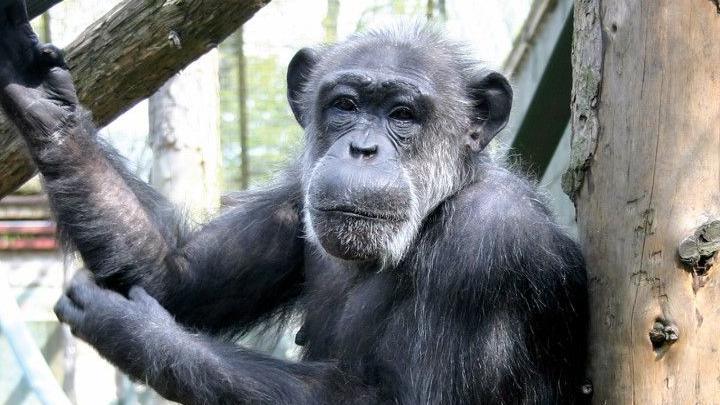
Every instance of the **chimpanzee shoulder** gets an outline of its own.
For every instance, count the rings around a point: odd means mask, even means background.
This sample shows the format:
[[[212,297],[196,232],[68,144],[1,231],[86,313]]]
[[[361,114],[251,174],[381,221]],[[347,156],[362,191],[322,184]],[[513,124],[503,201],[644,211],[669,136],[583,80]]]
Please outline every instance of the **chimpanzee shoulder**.
[[[428,218],[414,250],[413,264],[430,273],[438,273],[438,269],[452,269],[452,275],[440,275],[435,288],[452,290],[456,283],[461,290],[471,284],[477,284],[481,290],[498,286],[510,286],[529,285],[534,288],[515,290],[514,294],[528,298],[535,297],[542,300],[551,299],[546,295],[556,289],[583,292],[585,287],[585,274],[583,258],[579,246],[555,220],[543,194],[537,188],[536,183],[525,176],[503,166],[491,163],[485,163],[480,165],[478,179],[443,202]],[[443,280],[451,281],[453,285],[442,285]]]

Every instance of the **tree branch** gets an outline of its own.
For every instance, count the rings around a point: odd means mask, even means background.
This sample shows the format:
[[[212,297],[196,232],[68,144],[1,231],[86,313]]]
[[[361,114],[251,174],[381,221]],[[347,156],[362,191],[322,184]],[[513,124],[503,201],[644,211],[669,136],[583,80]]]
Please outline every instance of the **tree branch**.
[[[38,16],[42,14],[54,5],[59,3],[63,0],[27,0],[26,2],[28,14],[31,19]]]
[[[217,45],[271,0],[194,0],[170,1],[125,0],[88,28],[66,50],[66,59],[72,72],[81,102],[92,111],[97,125],[104,126],[139,102],[155,92],[162,84],[187,65]],[[35,169],[16,130],[4,116],[0,117],[0,198],[15,189],[35,173]]]

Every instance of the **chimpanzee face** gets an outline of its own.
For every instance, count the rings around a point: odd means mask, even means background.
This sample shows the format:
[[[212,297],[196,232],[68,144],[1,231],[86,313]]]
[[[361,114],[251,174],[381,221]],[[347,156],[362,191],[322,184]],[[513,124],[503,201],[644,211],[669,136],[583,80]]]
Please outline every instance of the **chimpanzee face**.
[[[462,184],[470,152],[482,150],[489,114],[489,103],[485,95],[475,98],[463,75],[452,63],[413,46],[383,43],[354,44],[349,42],[320,54],[308,49],[300,51],[291,63],[288,75],[290,101],[297,118],[306,131],[305,208],[306,232],[331,255],[345,260],[358,261],[378,260],[386,264],[398,263],[417,234],[425,216]],[[475,114],[485,114],[485,120],[478,118]]]

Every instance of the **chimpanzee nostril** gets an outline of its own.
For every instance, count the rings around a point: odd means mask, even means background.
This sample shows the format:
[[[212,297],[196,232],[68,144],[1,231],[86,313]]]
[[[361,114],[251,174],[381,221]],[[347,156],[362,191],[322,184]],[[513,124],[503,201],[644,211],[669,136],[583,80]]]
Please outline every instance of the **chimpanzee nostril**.
[[[363,158],[367,159],[372,158],[377,154],[378,150],[378,145],[375,143],[359,145],[354,142],[350,142],[350,156],[354,158]]]

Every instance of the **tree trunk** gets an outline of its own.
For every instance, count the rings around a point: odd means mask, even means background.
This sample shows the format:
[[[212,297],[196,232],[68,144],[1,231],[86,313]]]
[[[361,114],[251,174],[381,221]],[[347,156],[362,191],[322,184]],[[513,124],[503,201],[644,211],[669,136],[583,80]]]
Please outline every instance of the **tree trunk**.
[[[573,54],[572,157],[564,185],[576,202],[579,233],[588,260],[591,317],[589,375],[594,388],[595,404],[708,404],[720,402],[720,287],[718,270],[708,269],[718,245],[716,227],[705,227],[684,246],[698,254],[686,254],[696,266],[687,268],[678,258],[678,244],[707,221],[720,216],[720,44],[720,18],[717,1],[637,0],[576,0],[575,5],[575,38]]]
[[[48,43],[52,42],[51,18],[50,13],[46,12],[46,13],[42,14],[40,18],[41,20],[41,24],[42,30],[41,34],[39,34],[41,41]]]
[[[434,18],[435,6],[435,1],[433,0],[427,0],[426,7],[426,19],[431,22]]]
[[[203,220],[216,211],[220,198],[218,165],[220,156],[220,140],[218,124],[219,112],[219,56],[216,50],[204,56],[167,82],[149,101],[150,141],[153,152],[153,163],[150,175],[150,182],[156,189],[175,203],[189,211],[192,217],[198,220]]]
[[[438,13],[440,18],[443,22],[447,21],[447,15],[446,0],[438,0]]]
[[[151,94],[177,72],[218,44],[246,21],[270,0],[199,0],[167,1],[126,0],[92,25],[66,49],[68,64],[72,70],[82,103],[92,111],[97,125],[103,126]],[[4,117],[0,117],[0,198],[13,190],[33,175],[35,169],[16,131]]]
[[[249,188],[250,176],[250,166],[248,148],[249,150],[249,118],[247,110],[248,93],[247,60],[244,48],[244,30],[242,26],[237,33],[237,46],[238,68],[237,72],[238,86],[238,101],[240,153],[240,186],[243,190]]]
[[[338,29],[338,20],[340,8],[340,0],[327,0],[327,8],[326,15],[322,22],[324,31],[324,41],[327,43],[333,43],[337,41]]]

